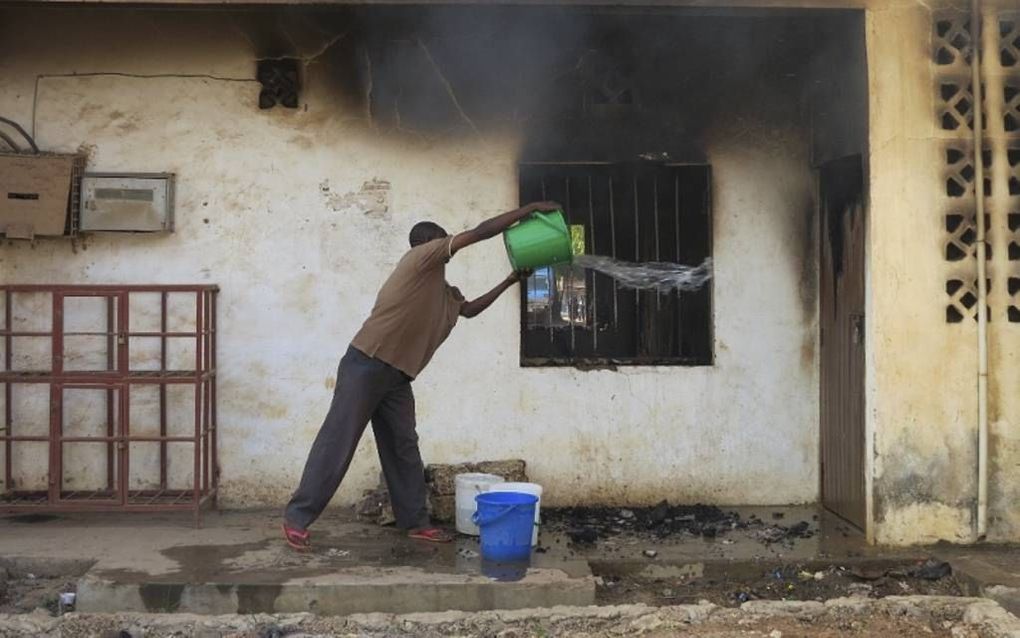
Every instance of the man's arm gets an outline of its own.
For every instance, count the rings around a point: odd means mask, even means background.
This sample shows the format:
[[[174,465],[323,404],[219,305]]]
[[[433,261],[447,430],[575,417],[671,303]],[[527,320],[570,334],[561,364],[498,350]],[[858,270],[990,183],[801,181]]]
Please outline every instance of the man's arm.
[[[498,235],[511,226],[537,211],[549,211],[558,210],[562,208],[557,202],[546,201],[531,203],[512,211],[507,212],[484,221],[473,229],[454,235],[450,245],[450,256],[463,248]]]
[[[531,270],[518,272],[513,273],[491,290],[477,299],[466,302],[461,306],[460,315],[467,318],[475,317],[489,307],[502,293],[515,284],[526,279],[531,275]]]

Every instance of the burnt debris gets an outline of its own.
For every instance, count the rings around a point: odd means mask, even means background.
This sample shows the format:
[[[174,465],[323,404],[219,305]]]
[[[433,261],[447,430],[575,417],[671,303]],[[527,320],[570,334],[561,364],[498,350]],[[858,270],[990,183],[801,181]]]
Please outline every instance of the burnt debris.
[[[810,538],[817,532],[808,521],[801,521],[788,526],[766,522],[754,515],[744,519],[735,512],[728,512],[712,505],[671,505],[664,500],[652,508],[575,507],[543,511],[543,527],[565,533],[574,545],[589,545],[623,534],[650,539],[662,539],[687,536],[712,539],[737,529],[750,531],[752,537],[764,544],[791,543],[797,539]]]

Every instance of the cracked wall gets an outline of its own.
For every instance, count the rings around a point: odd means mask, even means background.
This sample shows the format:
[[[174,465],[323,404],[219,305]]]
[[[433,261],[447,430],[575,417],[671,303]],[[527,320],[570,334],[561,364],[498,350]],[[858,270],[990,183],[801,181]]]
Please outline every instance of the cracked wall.
[[[7,8],[0,23],[0,113],[34,125],[41,146],[58,151],[90,146],[93,171],[171,171],[178,174],[177,233],[166,237],[93,236],[74,249],[67,242],[5,243],[0,252],[5,282],[215,282],[222,286],[219,396],[224,502],[234,506],[279,505],[292,489],[329,401],[337,360],[373,303],[375,291],[406,246],[406,229],[424,217],[457,231],[517,204],[516,164],[521,158],[633,160],[644,153],[713,165],[716,365],[705,368],[637,368],[595,371],[519,368],[519,299],[508,294],[480,319],[463,322],[416,385],[423,454],[427,461],[452,462],[509,456],[527,459],[532,478],[546,485],[549,504],[631,502],[797,503],[817,499],[817,378],[811,156],[801,60],[810,47],[811,22],[730,16],[669,20],[662,15],[594,19],[588,10],[483,9],[432,11],[424,21],[394,9],[349,11],[298,10],[204,11]],[[621,61],[634,79],[637,108],[594,107],[573,97],[606,76],[599,61],[584,57],[596,41],[626,41],[634,29],[641,33],[634,58]],[[295,55],[304,60],[304,89],[299,109],[257,110],[254,59]],[[479,294],[507,273],[501,244],[495,242],[457,255],[447,277],[468,294]],[[351,503],[378,475],[369,435],[336,502]]]

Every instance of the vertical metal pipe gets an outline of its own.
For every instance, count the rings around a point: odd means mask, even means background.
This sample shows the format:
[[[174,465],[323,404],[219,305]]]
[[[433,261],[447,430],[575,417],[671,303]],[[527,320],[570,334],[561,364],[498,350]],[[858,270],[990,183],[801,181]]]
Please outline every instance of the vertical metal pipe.
[[[982,155],[984,133],[983,122],[982,73],[982,16],[980,0],[971,0],[972,82],[973,101],[974,165],[975,172],[974,185],[975,195],[977,280],[978,295],[977,309],[978,369],[977,373],[978,389],[978,439],[977,443],[978,463],[977,471],[978,485],[976,535],[979,541],[987,535],[988,509],[988,396],[987,281],[984,170]]]

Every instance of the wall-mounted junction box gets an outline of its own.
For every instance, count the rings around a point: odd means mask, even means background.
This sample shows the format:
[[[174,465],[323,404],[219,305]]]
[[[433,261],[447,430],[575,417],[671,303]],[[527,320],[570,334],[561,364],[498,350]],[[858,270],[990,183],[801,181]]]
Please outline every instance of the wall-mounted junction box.
[[[82,180],[82,189],[80,219],[80,231],[85,232],[172,232],[174,221],[174,174],[86,173]]]
[[[0,233],[10,239],[31,239],[42,236],[47,237],[73,235],[77,229],[77,217],[81,176],[84,171],[86,158],[80,155],[44,153],[30,154],[0,153]]]

